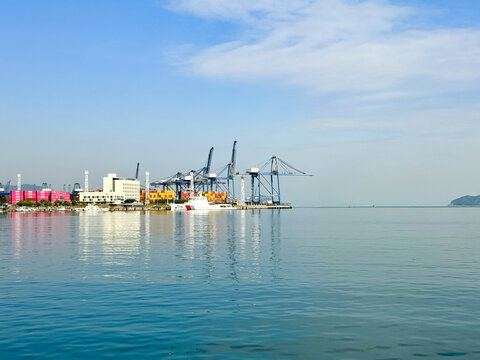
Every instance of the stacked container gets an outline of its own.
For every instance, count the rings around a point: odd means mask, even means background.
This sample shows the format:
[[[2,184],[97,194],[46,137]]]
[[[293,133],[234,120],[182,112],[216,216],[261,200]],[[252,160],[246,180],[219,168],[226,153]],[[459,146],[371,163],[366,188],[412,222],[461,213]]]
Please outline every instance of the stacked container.
[[[202,194],[206,197],[207,197],[208,202],[219,203],[225,203],[227,200],[227,193],[225,192],[205,192]]]
[[[11,203],[14,204],[18,203],[19,201],[23,201],[24,197],[23,196],[23,191],[16,190],[12,190],[11,193]]]
[[[174,191],[170,190],[157,190],[155,191],[150,191],[150,193],[149,198],[151,202],[155,202],[157,200],[173,200],[174,198]]]
[[[24,191],[24,200],[33,202],[34,203],[38,202],[37,201],[36,191]]]
[[[37,202],[39,202],[43,200],[48,201],[50,201],[50,197],[51,191],[37,191],[36,194]]]
[[[71,202],[70,193],[66,192],[63,192],[63,201],[70,202]]]
[[[180,199],[187,200],[189,199],[189,194],[188,192],[180,191],[179,195]]]
[[[158,200],[169,200],[173,201],[174,199],[174,191],[172,190],[150,190],[149,195],[149,201],[153,203],[154,203]],[[141,202],[145,202],[145,192],[143,189],[140,193],[140,200]]]
[[[57,201],[62,201],[63,203],[64,196],[64,192],[56,191],[52,191],[51,194],[51,202],[54,203]]]

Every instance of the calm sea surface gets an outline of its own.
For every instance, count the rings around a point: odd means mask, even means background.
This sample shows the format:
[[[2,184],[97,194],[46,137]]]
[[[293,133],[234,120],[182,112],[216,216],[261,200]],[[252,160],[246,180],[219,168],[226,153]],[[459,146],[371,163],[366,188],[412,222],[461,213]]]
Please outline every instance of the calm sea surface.
[[[86,358],[259,359],[396,359],[454,357],[480,360],[480,209],[429,208],[391,209],[367,209],[310,209],[243,211],[203,214],[187,213],[23,214],[0,215],[0,359],[57,358],[80,359]]]

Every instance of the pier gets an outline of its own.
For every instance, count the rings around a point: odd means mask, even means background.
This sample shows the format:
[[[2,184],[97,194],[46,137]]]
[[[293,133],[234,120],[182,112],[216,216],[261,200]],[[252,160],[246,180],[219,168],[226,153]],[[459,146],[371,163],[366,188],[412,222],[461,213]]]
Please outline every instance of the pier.
[[[290,205],[274,205],[258,204],[254,204],[252,205],[238,205],[236,206],[238,210],[242,210],[259,209],[292,209],[292,206]]]

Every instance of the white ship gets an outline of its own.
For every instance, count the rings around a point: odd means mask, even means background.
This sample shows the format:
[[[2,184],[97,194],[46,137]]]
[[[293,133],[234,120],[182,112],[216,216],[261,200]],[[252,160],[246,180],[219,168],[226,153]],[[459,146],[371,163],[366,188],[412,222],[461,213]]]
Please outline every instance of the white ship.
[[[102,208],[96,205],[90,204],[89,204],[84,208],[77,208],[74,210],[79,211],[92,212],[109,211],[109,209],[107,208]]]
[[[237,209],[230,204],[212,204],[208,202],[207,197],[194,193],[194,177],[193,173],[190,173],[190,180],[189,199],[186,203],[180,204],[170,204],[170,211],[186,211],[199,210],[206,211],[215,210],[213,211],[222,210],[233,210]]]
[[[209,203],[206,197],[196,194],[192,194],[187,202],[182,204],[170,204],[170,211],[181,211],[202,210],[232,210],[237,209],[230,204],[213,204]]]
[[[25,207],[21,206],[19,207],[14,211],[19,212],[35,212],[35,209],[33,208]]]

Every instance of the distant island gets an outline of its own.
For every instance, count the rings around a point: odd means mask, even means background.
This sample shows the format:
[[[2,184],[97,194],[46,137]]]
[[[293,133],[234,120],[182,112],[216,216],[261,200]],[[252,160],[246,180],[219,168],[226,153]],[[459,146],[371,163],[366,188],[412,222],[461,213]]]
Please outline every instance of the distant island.
[[[480,195],[476,196],[472,196],[468,195],[456,199],[451,201],[450,206],[460,206],[471,207],[480,206]]]

